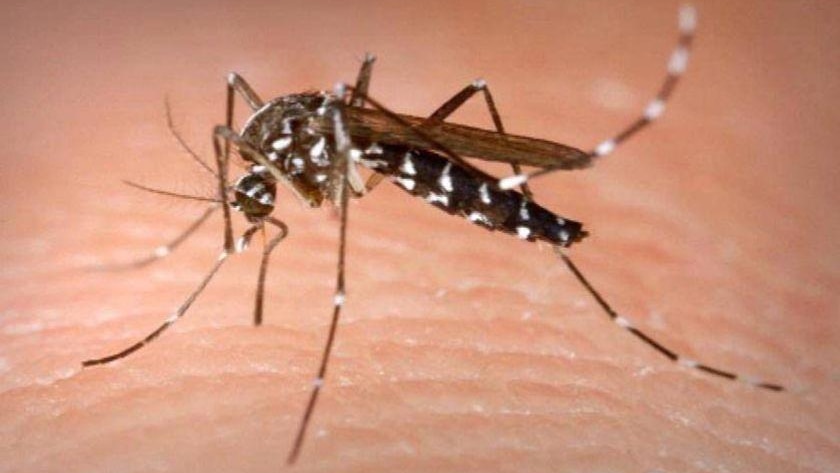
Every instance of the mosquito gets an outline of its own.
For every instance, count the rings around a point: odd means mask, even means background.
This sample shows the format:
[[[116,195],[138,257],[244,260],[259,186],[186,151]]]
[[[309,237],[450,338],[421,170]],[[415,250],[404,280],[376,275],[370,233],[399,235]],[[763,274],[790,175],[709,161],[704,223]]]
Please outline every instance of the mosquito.
[[[324,382],[346,293],[345,276],[349,199],[367,196],[385,177],[408,193],[449,214],[459,216],[490,231],[499,231],[529,242],[543,241],[551,245],[572,274],[612,321],[673,362],[713,375],[773,391],[782,391],[784,387],[713,367],[678,354],[643,332],[613,309],[563,250],[588,236],[580,222],[558,215],[536,203],[527,183],[532,178],[562,170],[583,169],[613,152],[619,145],[658,119],[686,67],[696,25],[696,13],[691,6],[680,9],[678,42],[667,64],[667,74],[656,95],[634,122],[588,152],[558,143],[506,133],[487,83],[478,79],[461,90],[426,118],[395,113],[368,95],[375,57],[366,55],[354,86],[339,84],[333,90],[286,95],[267,102],[261,99],[248,83],[234,72],[227,79],[226,122],[212,130],[215,170],[189,149],[168,120],[175,137],[207,171],[216,177],[218,195],[213,199],[196,198],[211,203],[204,213],[176,239],[133,265],[141,266],[166,256],[220,208],[224,219],[224,249],[203,279],[177,310],[149,335],[118,353],[82,362],[85,367],[104,364],[126,357],[151,342],[184,315],[230,255],[244,251],[255,232],[271,226],[278,232],[263,247],[253,314],[255,326],[262,323],[265,282],[271,252],[288,234],[288,225],[272,216],[278,183],[313,209],[329,202],[338,209],[340,219],[337,270],[332,316],[318,369],[286,463],[293,464],[298,459]],[[477,93],[482,95],[496,130],[490,131],[447,122],[449,116]],[[500,180],[466,162],[463,156],[511,164],[514,174]],[[247,164],[248,170],[231,185],[228,177],[229,159],[233,145]],[[237,94],[252,111],[240,132],[233,128],[234,104]],[[237,241],[233,238],[231,210],[241,212],[250,226]],[[191,197],[131,184],[150,191],[185,198]],[[374,171],[365,183],[361,177],[359,167]],[[537,170],[524,174],[522,166],[534,166]]]

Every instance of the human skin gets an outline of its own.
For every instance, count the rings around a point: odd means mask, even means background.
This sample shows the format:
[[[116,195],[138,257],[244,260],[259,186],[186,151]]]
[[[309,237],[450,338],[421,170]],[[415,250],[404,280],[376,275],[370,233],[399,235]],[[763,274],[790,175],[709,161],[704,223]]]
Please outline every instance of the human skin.
[[[787,2],[697,2],[700,24],[691,65],[661,120],[588,171],[551,175],[532,184],[541,205],[584,223],[592,236],[568,252],[618,311],[671,348],[694,359],[787,386],[777,394],[678,367],[613,325],[548,248],[489,232],[436,210],[386,182],[349,208],[348,297],[327,379],[297,471],[392,471],[827,472],[840,470],[840,331],[838,327],[838,127],[840,8],[828,1],[799,8]],[[121,179],[198,195],[212,195],[214,183],[174,142],[163,119],[163,99],[168,95],[177,127],[198,152],[211,159],[210,129],[223,120],[224,75],[235,69],[265,98],[353,80],[364,51],[377,53],[371,94],[400,112],[426,115],[475,77],[487,79],[509,131],[589,148],[635,118],[654,92],[676,37],[673,3],[456,2],[383,3],[278,2],[149,6],[147,2],[9,5],[0,19],[3,63],[2,245],[0,259],[0,472],[280,471],[299,422],[329,325],[339,225],[333,211],[306,209],[281,189],[275,214],[292,229],[271,260],[264,325],[256,329],[250,322],[261,239],[245,254],[233,256],[183,319],[152,344],[114,365],[81,370],[80,361],[123,349],[157,327],[192,291],[220,253],[222,223],[216,217],[167,259],[138,271],[100,272],[89,267],[141,257],[174,236],[202,212],[202,205],[153,196],[121,185]],[[478,99],[451,119],[489,128],[491,124]],[[488,170],[506,176],[503,165]]]

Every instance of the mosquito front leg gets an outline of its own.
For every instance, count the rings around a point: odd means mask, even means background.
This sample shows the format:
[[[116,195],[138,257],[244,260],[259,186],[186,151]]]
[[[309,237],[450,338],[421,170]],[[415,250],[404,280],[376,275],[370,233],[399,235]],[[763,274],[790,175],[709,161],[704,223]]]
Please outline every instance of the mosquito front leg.
[[[670,97],[680,78],[687,68],[691,45],[696,27],[696,12],[692,6],[683,6],[679,13],[679,37],[677,45],[670,58],[668,63],[666,76],[658,92],[654,98],[646,107],[641,116],[616,135],[602,142],[587,154],[590,161],[610,154],[622,143],[645,128],[662,115],[665,109],[667,101]],[[544,168],[528,174],[519,173],[499,180],[499,188],[508,189],[521,185],[529,180],[561,169],[562,167],[558,165]]]
[[[783,391],[784,387],[777,384],[761,381],[749,376],[740,375],[730,371],[712,367],[681,355],[673,351],[635,327],[628,319],[618,314],[606,300],[592,285],[576,265],[559,247],[555,247],[555,251],[575,277],[616,325],[626,330],[670,360],[682,366],[694,369],[713,375],[735,381],[741,381],[753,386],[773,391]]]
[[[265,282],[270,254],[273,250],[289,233],[288,226],[282,221],[269,217],[264,220],[279,228],[279,233],[266,244],[263,251],[259,273],[254,311],[254,325],[261,325],[262,321],[264,292]]]
[[[505,132],[500,115],[496,107],[495,102],[485,81],[481,79],[477,79],[463,89],[432,113],[424,123],[424,125],[433,125],[437,123],[441,123],[477,93],[482,91],[488,111],[491,117],[497,132],[504,136]],[[521,186],[522,193],[530,200],[534,198],[527,184],[523,182]],[[511,163],[513,171],[516,175],[521,175],[521,166],[517,163]]]
[[[227,200],[227,178],[229,158],[230,136],[230,127],[214,127],[213,136],[212,136],[218,176],[218,195],[222,205],[224,220],[224,251],[229,254],[233,252],[234,248],[233,244],[232,227],[230,205]],[[221,142],[225,142],[223,147]]]
[[[336,282],[333,312],[329,330],[322,354],[320,365],[312,386],[309,399],[302,418],[291,450],[287,459],[288,464],[294,464],[300,453],[308,426],[315,408],[320,391],[324,383],[327,368],[331,353],[342,308],[345,301],[345,257],[348,214],[349,188],[348,179],[350,166],[354,165],[350,156],[351,143],[344,119],[342,104],[337,104],[332,109],[334,125],[334,135],[337,158],[336,166],[340,169],[340,175],[337,183],[337,202],[340,213],[340,230]],[[339,91],[338,96],[343,96],[343,91]]]

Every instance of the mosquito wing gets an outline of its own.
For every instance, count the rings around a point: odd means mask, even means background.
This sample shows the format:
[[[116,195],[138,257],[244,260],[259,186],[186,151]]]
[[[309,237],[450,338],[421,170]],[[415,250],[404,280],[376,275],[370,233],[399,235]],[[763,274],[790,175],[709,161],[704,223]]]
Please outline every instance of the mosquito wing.
[[[539,167],[555,166],[561,169],[580,169],[588,166],[591,160],[589,154],[576,148],[546,140],[500,133],[464,125],[450,123],[424,124],[425,118],[399,114],[400,119],[413,127],[419,128],[426,135],[459,155],[492,161],[497,161]],[[402,144],[422,148],[435,148],[428,140],[392,118],[376,110],[347,106],[345,115],[351,136],[363,141],[390,144]],[[323,120],[314,125],[322,132],[332,133],[332,120]]]

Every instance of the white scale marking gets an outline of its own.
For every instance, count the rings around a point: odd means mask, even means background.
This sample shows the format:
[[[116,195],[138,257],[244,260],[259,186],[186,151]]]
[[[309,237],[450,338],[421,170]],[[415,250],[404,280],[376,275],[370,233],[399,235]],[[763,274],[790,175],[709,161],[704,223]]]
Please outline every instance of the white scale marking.
[[[246,195],[250,198],[254,198],[256,194],[264,190],[264,186],[262,183],[258,183],[249,189],[246,193]]]
[[[244,238],[246,237],[241,237],[236,241],[235,246],[235,250],[237,253],[241,253],[245,251],[248,247],[248,243],[250,243]]]
[[[569,232],[565,230],[561,230],[558,234],[561,241],[568,241],[570,237],[570,236]]]
[[[758,379],[751,376],[741,375],[737,375],[737,379],[748,384],[755,386],[762,384],[762,382]]]
[[[530,220],[530,214],[527,207],[527,201],[523,200],[522,204],[519,211],[519,216],[521,220],[525,221]]]
[[[327,179],[327,175],[322,173],[318,173],[320,174],[316,174],[314,178],[316,182],[320,183],[326,181]]]
[[[698,364],[698,362],[694,360],[687,358],[678,358],[677,363],[683,366],[690,368],[697,368]]]
[[[453,186],[450,174],[452,163],[448,162],[444,168],[439,178],[438,182],[442,189],[446,192],[453,192]]]
[[[373,143],[365,150],[365,154],[369,154],[380,155],[384,152],[383,151],[382,147],[377,143]]]
[[[260,203],[264,205],[269,205],[273,204],[273,199],[271,195],[267,193],[262,195],[262,196],[259,200]]]
[[[599,157],[605,156],[611,153],[615,149],[616,145],[615,141],[611,139],[605,141],[598,145],[595,149],[595,155]]]
[[[479,194],[481,202],[488,205],[492,203],[491,197],[489,191],[487,183],[483,183],[479,189]]]
[[[528,180],[528,176],[523,174],[518,174],[501,179],[498,184],[499,188],[503,190],[508,190],[523,184]]]
[[[683,74],[687,67],[689,56],[689,50],[683,46],[680,46],[673,52],[671,57],[670,57],[667,69],[670,74],[675,76]]]
[[[373,159],[374,160],[368,159],[360,159],[359,162],[362,165],[369,168],[375,169],[376,168],[385,167],[389,164],[383,160]]]
[[[334,305],[339,307],[343,305],[346,299],[346,297],[344,293],[343,292],[339,292],[335,294],[334,299]]]
[[[613,320],[617,325],[623,328],[627,329],[632,327],[632,323],[627,319],[621,316],[616,316]]]
[[[648,104],[644,111],[644,117],[650,121],[652,121],[661,116],[664,111],[665,107],[665,102],[661,99],[657,98]]]
[[[266,171],[267,168],[265,166],[261,165],[253,165],[251,169],[251,172],[254,173],[260,173]]]
[[[322,136],[316,143],[316,144],[311,147],[309,153],[311,158],[316,158],[322,155],[324,151],[326,144],[326,139]]]
[[[520,239],[527,240],[530,235],[531,235],[531,231],[532,230],[527,227],[523,226],[517,226],[516,229],[517,235]]]
[[[696,11],[693,6],[688,5],[684,5],[679,12],[679,20],[678,20],[680,32],[684,34],[688,34],[694,31],[696,27],[697,19]]]
[[[438,194],[431,192],[424,198],[428,203],[432,203],[439,202],[445,206],[449,206],[449,200],[448,196]]]
[[[493,223],[488,216],[480,212],[474,211],[467,216],[467,218],[470,222],[483,224],[487,226],[492,227]]]
[[[353,148],[349,150],[349,152],[350,158],[355,162],[359,162],[361,159],[364,153],[360,150],[356,148]]]
[[[395,179],[398,184],[404,188],[410,191],[414,189],[416,184],[415,180],[410,178],[409,178],[398,177]]]
[[[294,157],[291,161],[291,162],[294,167],[299,169],[304,167],[305,163],[305,162],[302,158],[298,157]]]
[[[403,158],[403,160],[399,170],[404,173],[412,176],[416,175],[416,169],[412,160],[411,152],[406,152]]]
[[[292,137],[284,137],[274,141],[271,145],[273,149],[277,151],[281,151],[288,147],[292,142]]]

